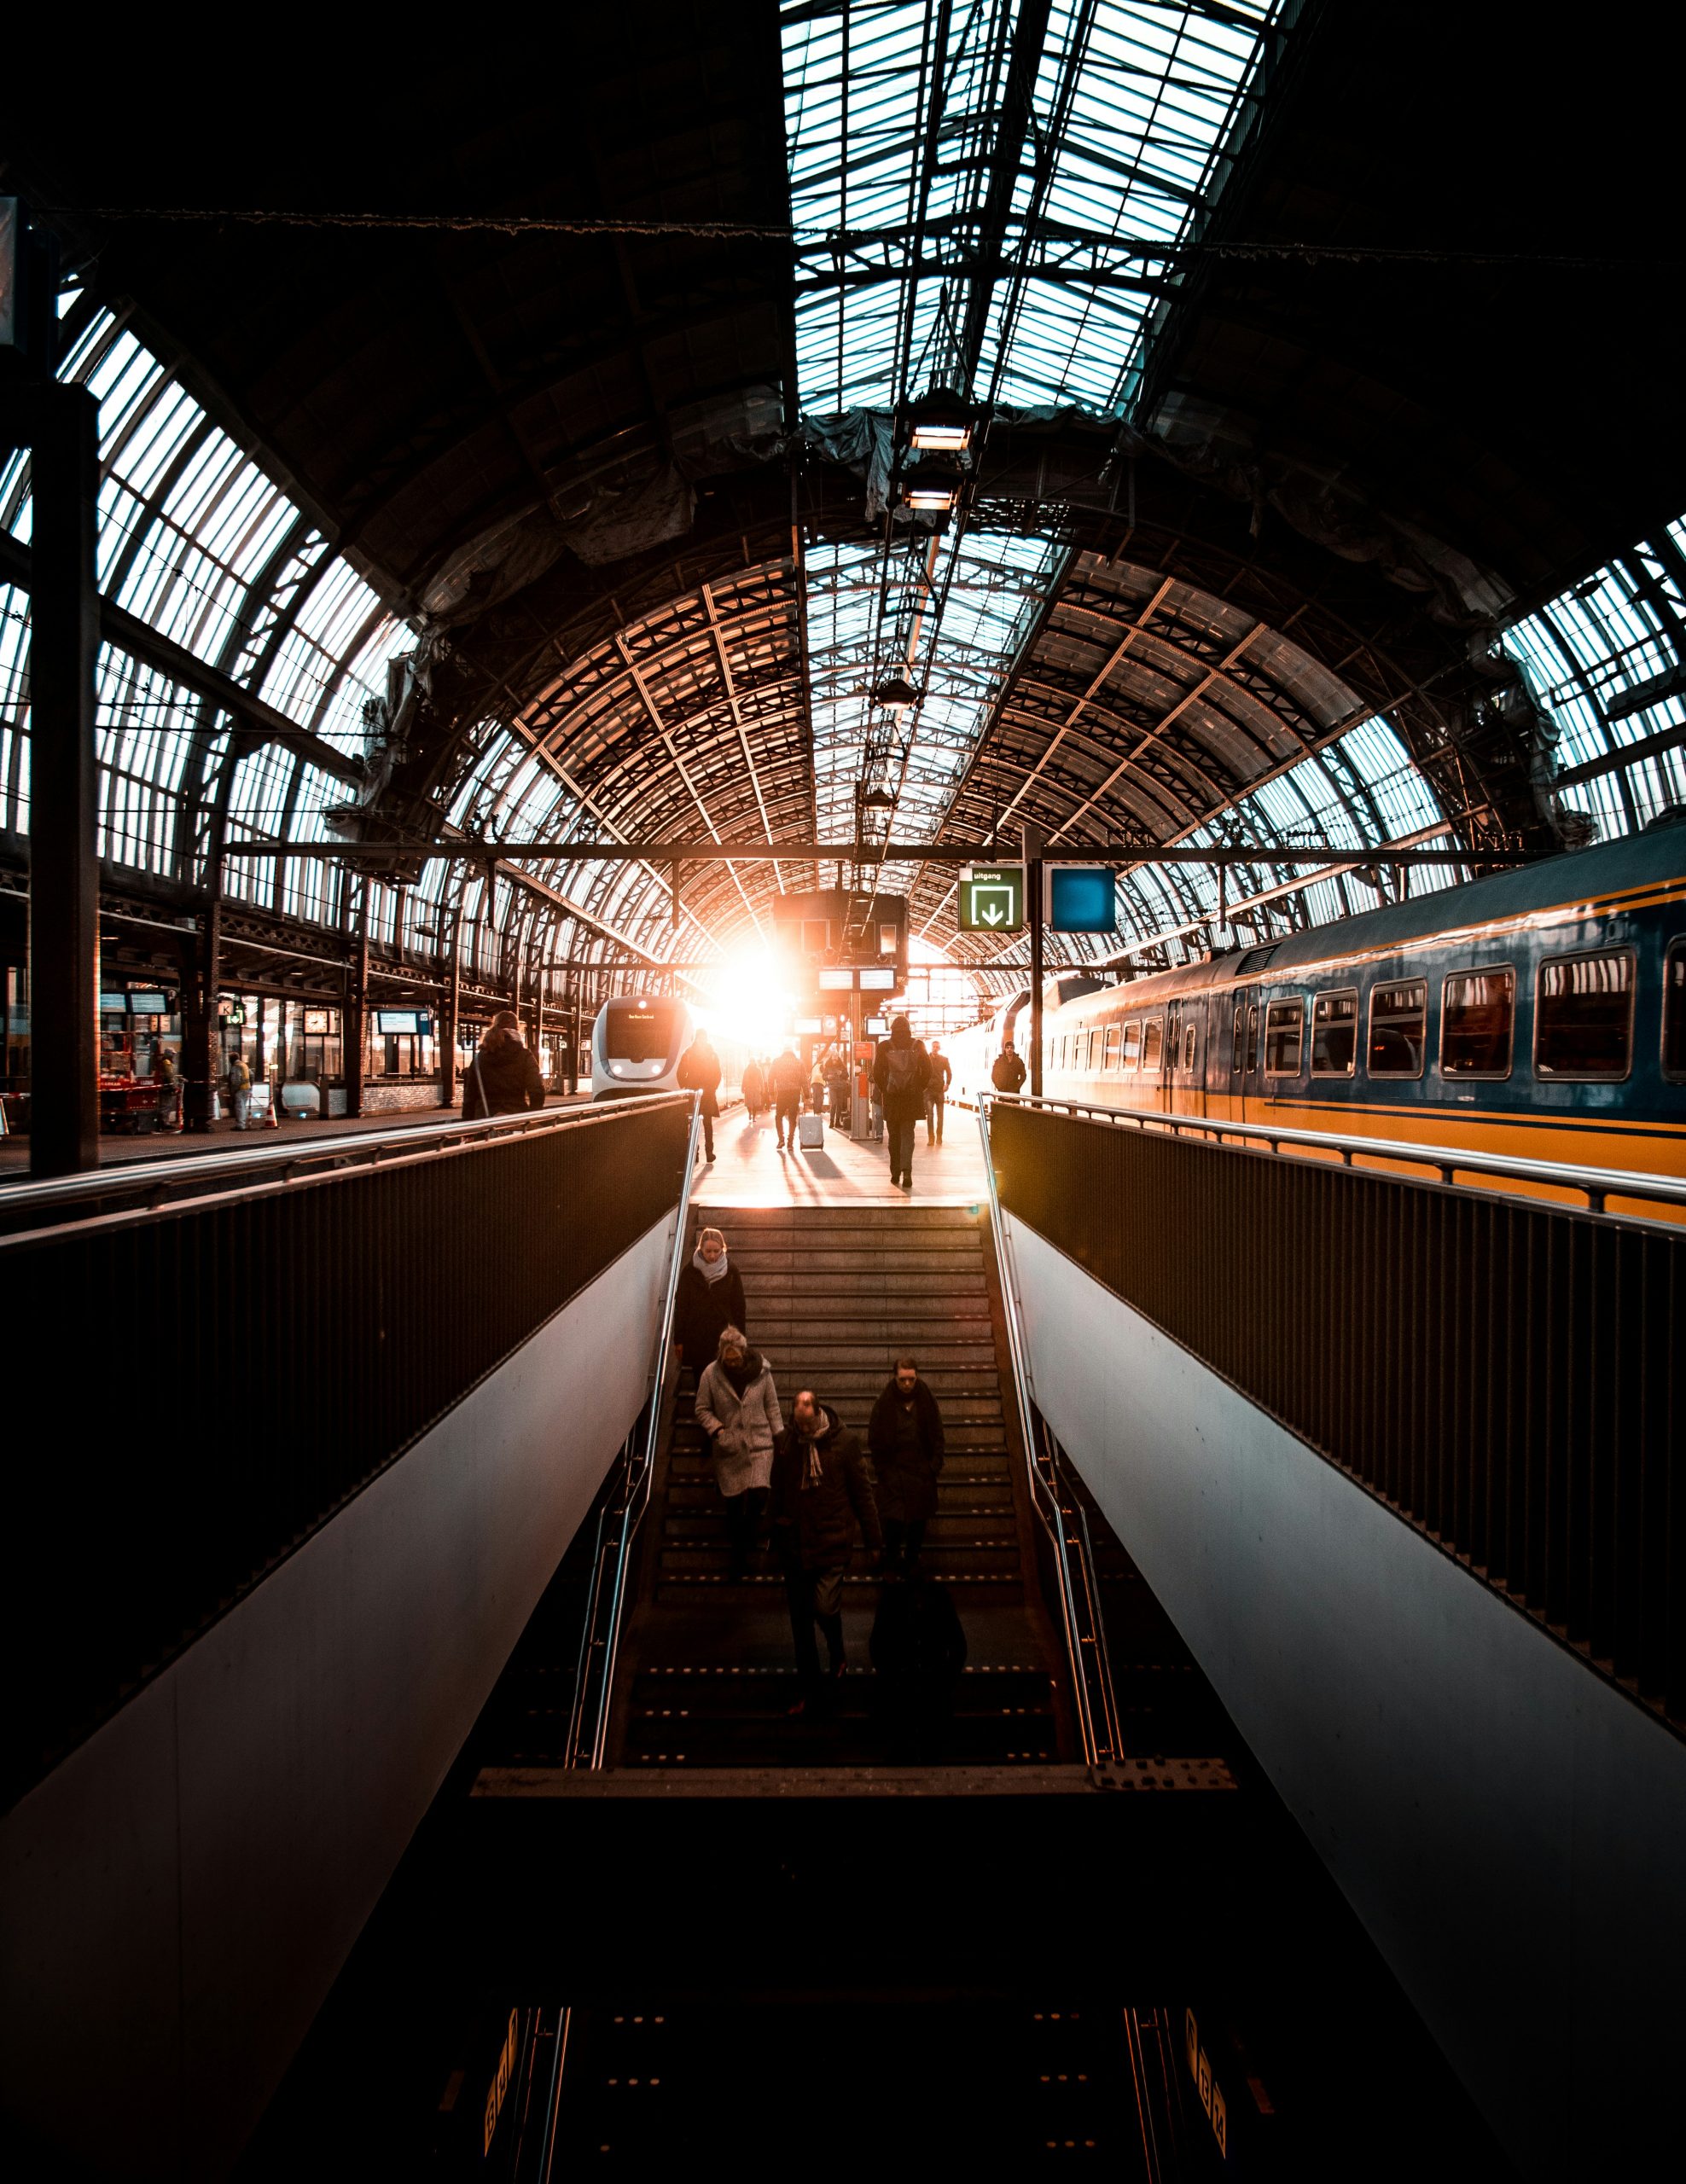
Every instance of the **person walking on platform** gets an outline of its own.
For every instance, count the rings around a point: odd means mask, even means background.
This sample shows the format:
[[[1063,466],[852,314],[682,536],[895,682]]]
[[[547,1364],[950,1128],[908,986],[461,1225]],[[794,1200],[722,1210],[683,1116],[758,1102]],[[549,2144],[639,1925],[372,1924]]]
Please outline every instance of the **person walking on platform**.
[[[803,1389],[795,1398],[789,1423],[775,1444],[770,1491],[772,1540],[783,1572],[800,1691],[793,1716],[824,1705],[846,1666],[842,1614],[843,1584],[858,1528],[875,1558],[882,1554],[882,1536],[870,1467],[856,1436],[811,1390]],[[815,1635],[816,1623],[827,1639],[828,1675],[822,1676]]]
[[[519,1021],[514,1012],[506,1010],[496,1013],[464,1077],[462,1118],[468,1120],[541,1109],[546,1103],[545,1089],[538,1063],[522,1041]]]
[[[724,1503],[730,1544],[729,1583],[741,1583],[746,1572],[748,1557],[762,1529],[767,1507],[775,1441],[784,1427],[773,1377],[767,1363],[737,1327],[729,1325],[720,1334],[716,1358],[704,1371],[696,1395],[695,1416],[708,1438],[716,1484]]]
[[[927,1145],[942,1142],[946,1092],[953,1076],[950,1059],[942,1054],[939,1041],[933,1038],[927,1057],[929,1070],[926,1089],[925,1120],[927,1136]]]
[[[695,1251],[682,1272],[676,1291],[672,1338],[699,1388],[704,1373],[717,1356],[720,1336],[728,1327],[741,1332],[748,1321],[741,1277],[730,1264],[725,1238],[717,1228],[706,1227],[701,1231]]]
[[[158,1126],[160,1130],[172,1130],[180,1126],[181,1081],[173,1054],[159,1041],[154,1046],[153,1059],[153,1073],[157,1084]]]
[[[759,1060],[752,1055],[743,1072],[741,1086],[747,1115],[753,1127],[756,1124],[759,1113],[767,1102],[764,1072]]]
[[[1015,1050],[1013,1042],[1009,1039],[1005,1042],[991,1069],[991,1081],[997,1091],[1015,1095],[1021,1089],[1026,1076],[1026,1064]]]
[[[910,1190],[914,1129],[924,1111],[930,1064],[923,1045],[913,1038],[907,1016],[899,1014],[892,1019],[889,1040],[880,1048],[874,1067],[884,1112],[892,1183]]]
[[[252,1080],[250,1070],[242,1055],[236,1050],[229,1062],[226,1078],[235,1130],[244,1131],[248,1126]]]
[[[794,1150],[798,1132],[798,1121],[805,1080],[801,1064],[793,1045],[788,1043],[781,1054],[775,1058],[770,1068],[775,1107],[778,1149],[784,1150],[788,1138],[791,1148]]]
[[[825,1072],[825,1077],[831,1110],[831,1127],[835,1130],[847,1128],[850,1121],[850,1068],[840,1048],[834,1047],[828,1057]]]
[[[721,1063],[706,1030],[699,1028],[689,1048],[680,1059],[676,1078],[680,1089],[699,1092],[706,1162],[714,1163],[713,1122],[719,1113],[718,1090],[722,1076]]]
[[[939,1409],[930,1387],[919,1378],[915,1358],[905,1353],[897,1359],[893,1374],[876,1401],[869,1426],[868,1444],[875,1474],[877,1502],[885,1539],[887,1570],[908,1575],[916,1568],[927,1522],[937,1513],[937,1480],[945,1462],[945,1433]]]

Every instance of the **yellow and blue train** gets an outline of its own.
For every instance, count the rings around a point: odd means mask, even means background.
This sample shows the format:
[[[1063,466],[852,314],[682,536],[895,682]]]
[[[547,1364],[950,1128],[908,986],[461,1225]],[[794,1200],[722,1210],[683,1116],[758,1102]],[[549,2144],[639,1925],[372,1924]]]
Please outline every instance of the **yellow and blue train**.
[[[1630,837],[1559,857],[1061,1002],[1044,1014],[1044,1092],[1085,1102],[1677,1178],[1686,1176],[1686,825],[1675,820]],[[1023,996],[957,1044],[956,1076],[983,1077],[1004,1035],[1026,1048],[1029,1014]]]

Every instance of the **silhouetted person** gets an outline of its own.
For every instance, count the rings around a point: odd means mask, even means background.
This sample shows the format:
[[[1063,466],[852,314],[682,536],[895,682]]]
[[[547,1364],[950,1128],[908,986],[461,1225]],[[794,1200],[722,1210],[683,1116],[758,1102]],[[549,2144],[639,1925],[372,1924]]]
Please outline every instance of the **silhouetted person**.
[[[713,1121],[719,1112],[718,1095],[722,1074],[720,1061],[706,1030],[699,1029],[679,1063],[676,1078],[681,1089],[699,1092],[706,1161],[714,1162]]]
[[[496,1014],[464,1077],[462,1116],[465,1120],[540,1109],[545,1105],[545,1089],[538,1063],[522,1041],[517,1016],[507,1010]]]
[[[930,1062],[922,1044],[913,1038],[906,1015],[898,1014],[892,1019],[889,1039],[880,1048],[873,1069],[884,1112],[892,1182],[910,1190],[914,1130],[924,1109]]]
[[[944,1113],[947,1090],[952,1077],[951,1063],[941,1051],[939,1041],[933,1038],[927,1058],[929,1072],[927,1083],[925,1117],[928,1144],[943,1142]]]
[[[919,1379],[916,1360],[905,1354],[898,1358],[893,1375],[877,1399],[869,1424],[868,1443],[875,1472],[876,1500],[884,1533],[886,1568],[910,1571],[917,1564],[927,1523],[937,1513],[937,1480],[945,1461],[945,1433],[939,1409],[930,1387]]]
[[[799,1060],[792,1045],[788,1044],[772,1061],[770,1072],[773,1090],[778,1148],[784,1149],[788,1140],[794,1149],[798,1134],[798,1119],[806,1079]]]
[[[765,1075],[759,1061],[752,1055],[742,1073],[741,1088],[747,1116],[753,1125],[766,1102]]]
[[[991,1082],[997,1091],[1015,1095],[1026,1082],[1026,1070],[1023,1059],[1016,1053],[1013,1042],[1009,1039],[1005,1042],[991,1069]]]
[[[789,1423],[776,1444],[771,1478],[772,1540],[783,1572],[801,1695],[790,1712],[799,1715],[826,1699],[846,1665],[841,1611],[844,1580],[859,1528],[874,1555],[881,1555],[882,1538],[870,1467],[854,1433],[842,1426],[836,1414],[806,1388],[797,1393]],[[822,1676],[815,1636],[816,1623],[827,1639],[828,1675]]]
[[[876,1706],[889,1737],[892,1759],[918,1761],[938,1757],[950,1719],[968,1650],[961,1622],[945,1587],[917,1574],[888,1579],[883,1587],[869,1641]]]

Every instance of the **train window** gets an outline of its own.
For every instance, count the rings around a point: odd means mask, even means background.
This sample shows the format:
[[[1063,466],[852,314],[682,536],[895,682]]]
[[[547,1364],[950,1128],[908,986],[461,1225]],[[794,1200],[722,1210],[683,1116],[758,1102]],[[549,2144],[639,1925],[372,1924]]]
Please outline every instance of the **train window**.
[[[1440,1065],[1443,1076],[1500,1078],[1509,1076],[1514,1010],[1514,972],[1508,966],[1448,975],[1443,985]]]
[[[1352,1077],[1355,1072],[1358,1014],[1358,995],[1355,989],[1318,994],[1313,999],[1311,1073],[1313,1077]]]
[[[1305,1005],[1302,998],[1269,1002],[1266,1007],[1264,1069],[1267,1075],[1299,1076],[1304,1037]]]
[[[1238,1005],[1235,1010],[1232,1048],[1232,1070],[1238,1073],[1242,1070],[1244,1054],[1244,1009]]]
[[[1368,1068],[1370,1077],[1416,1078],[1421,1076],[1426,1043],[1427,982],[1416,980],[1387,985],[1379,985],[1371,989]]]
[[[1671,1079],[1686,1079],[1686,939],[1674,942],[1668,950],[1665,965],[1661,1058],[1663,1074]]]
[[[673,1032],[674,1010],[671,1002],[659,1000],[642,1002],[616,997],[608,1003],[602,1046],[607,1058],[613,1061],[637,1064],[666,1060]]]
[[[1185,1026],[1183,1035],[1183,1067],[1187,1072],[1192,1072],[1195,1065],[1196,1049],[1196,1027],[1191,1024]]]
[[[1541,1077],[1615,1080],[1625,1078],[1631,1069],[1635,961],[1631,950],[1619,950],[1545,960],[1538,972],[1535,1017],[1535,1070]]]
[[[1113,1025],[1106,1030],[1102,1067],[1108,1071],[1115,1070],[1119,1065],[1120,1031],[1119,1025]]]
[[[1134,1072],[1141,1067],[1141,1023],[1137,1020],[1131,1020],[1124,1026],[1121,1067],[1125,1070]]]
[[[1248,1006],[1247,1015],[1246,1053],[1246,1071],[1250,1073],[1257,1068],[1259,1025],[1259,1011],[1257,1004]]]
[[[1162,1067],[1163,1025],[1161,1019],[1149,1019],[1144,1022],[1141,1067],[1144,1072],[1159,1072]]]

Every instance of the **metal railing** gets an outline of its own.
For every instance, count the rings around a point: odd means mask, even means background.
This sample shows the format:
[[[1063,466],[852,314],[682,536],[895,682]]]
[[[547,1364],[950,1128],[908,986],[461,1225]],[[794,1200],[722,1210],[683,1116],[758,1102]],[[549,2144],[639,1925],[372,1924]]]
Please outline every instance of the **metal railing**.
[[[583,1110],[336,1141],[307,1163],[213,1155],[196,1194],[160,1208],[104,1209],[82,1188],[99,1177],[41,1188],[67,1198],[45,1225],[0,1240],[9,1342],[9,1521],[0,1539],[0,1598],[15,1683],[6,1787],[15,1794],[313,1533],[673,1208],[687,1188],[693,1095],[685,1093]]]
[[[701,1121],[700,1095],[691,1093],[692,1112],[686,1163],[644,1407],[617,1457],[618,1479],[599,1513],[590,1585],[584,1614],[563,1765],[568,1769],[603,1766],[633,1545],[648,1506],[658,1449],[678,1281],[686,1259],[687,1225]]]
[[[1115,1112],[1004,1098],[987,1102],[999,1203],[1584,1659],[1676,1723],[1686,1722],[1686,1532],[1680,1522],[1686,1449],[1686,1229],[1525,1197],[1322,1160],[1275,1157],[1208,1134],[1120,1124]]]
[[[10,1235],[96,1219],[143,1218],[168,1206],[177,1209],[257,1194],[336,1175],[471,1151],[485,1144],[609,1118],[615,1110],[608,1107],[569,1107],[465,1121],[460,1118],[342,1132],[304,1141],[265,1133],[260,1143],[198,1153],[173,1153],[122,1160],[73,1177],[15,1180],[0,1183],[0,1244]]]
[[[1456,1187],[1461,1176],[1487,1177],[1503,1183],[1580,1194],[1590,1211],[1603,1213],[1611,1197],[1671,1209],[1686,1209],[1686,1181],[1622,1170],[1589,1167],[1487,1154],[1413,1140],[1390,1140],[1230,1121],[1154,1109],[1130,1109],[1055,1096],[989,1095],[999,1102],[1096,1118],[1119,1126],[1277,1153],[1338,1155],[1338,1165],[1350,1168],[1361,1160],[1413,1164],[1447,1187]]]
[[[1002,1281],[1003,1300],[1015,1391],[1025,1443],[1026,1473],[1033,1508],[1049,1543],[1079,1736],[1085,1759],[1091,1765],[1123,1757],[1102,1604],[1086,1511],[1064,1478],[1064,1455],[1036,1403],[1023,1332],[1017,1275],[1007,1225],[1002,1220],[991,1136],[990,1101],[979,1103],[978,1117]]]

